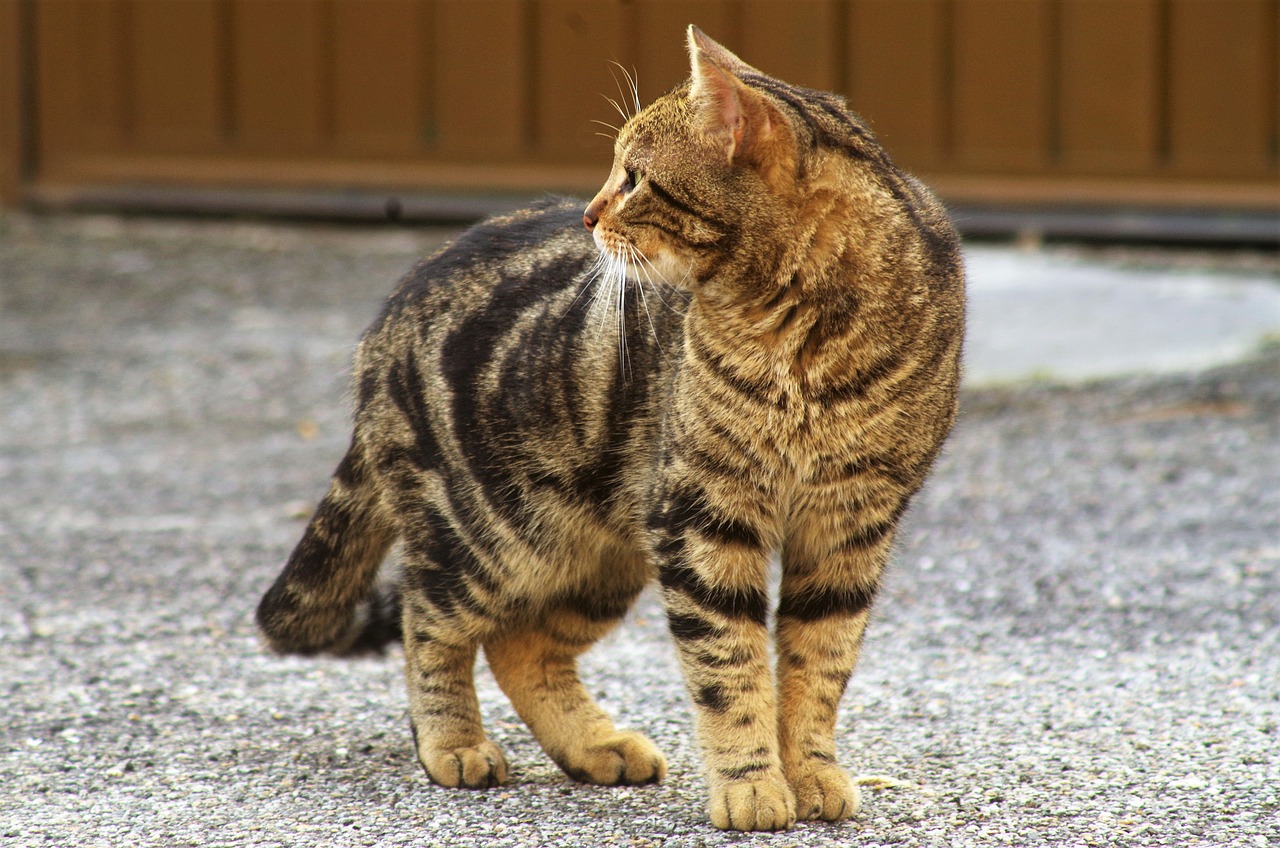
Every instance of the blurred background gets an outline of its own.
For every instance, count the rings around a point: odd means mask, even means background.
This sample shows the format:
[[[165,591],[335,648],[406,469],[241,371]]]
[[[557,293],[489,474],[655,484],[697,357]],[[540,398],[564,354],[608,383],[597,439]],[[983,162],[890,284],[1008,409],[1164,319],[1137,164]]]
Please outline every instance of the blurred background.
[[[1070,236],[1169,237],[1255,242],[1280,241],[1280,0],[0,0],[0,205],[462,220],[550,191],[592,194],[608,169],[611,145],[592,121],[619,122],[608,100],[632,101],[621,67],[637,77],[639,101],[648,102],[687,75],[683,28],[692,21],[760,69],[789,81],[845,93],[899,162],[935,186],[970,234],[1029,231]]]

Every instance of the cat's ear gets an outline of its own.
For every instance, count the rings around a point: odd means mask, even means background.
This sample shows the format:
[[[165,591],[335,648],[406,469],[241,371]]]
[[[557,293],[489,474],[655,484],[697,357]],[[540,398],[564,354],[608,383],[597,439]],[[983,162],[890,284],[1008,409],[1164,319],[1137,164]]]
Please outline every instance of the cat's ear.
[[[759,73],[691,25],[688,31],[692,83],[689,97],[702,128],[710,140],[721,148],[728,162],[757,164],[772,170],[790,149],[790,132],[782,115],[766,96],[750,88],[739,78],[739,74],[750,72]]]
[[[760,71],[742,60],[732,52],[702,32],[696,25],[690,24],[687,30],[687,37],[688,49],[691,56],[702,55],[735,74],[752,73],[760,74]]]

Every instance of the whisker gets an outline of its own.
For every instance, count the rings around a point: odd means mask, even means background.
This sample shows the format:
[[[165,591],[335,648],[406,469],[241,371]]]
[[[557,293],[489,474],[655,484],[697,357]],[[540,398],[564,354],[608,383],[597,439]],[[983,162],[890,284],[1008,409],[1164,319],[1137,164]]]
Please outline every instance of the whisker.
[[[661,354],[665,357],[665,352],[662,347],[660,338],[650,310],[645,292],[645,286],[639,284],[637,288],[646,319],[651,329],[652,334]],[[633,261],[645,277],[650,286],[654,286],[654,281],[646,267],[653,268],[652,264],[639,249],[632,245],[627,245]],[[644,264],[638,264],[637,259],[643,261]]]
[[[658,283],[654,287],[654,292],[665,308],[674,309],[671,305],[663,296],[663,288],[675,289],[678,287],[667,281],[665,277],[642,252],[636,250],[635,255],[658,277]],[[686,282],[691,271],[686,269],[685,273],[679,284]],[[652,278],[642,265],[641,269],[645,274],[646,278],[652,282]]]
[[[596,260],[585,273],[586,279],[568,308],[571,309],[576,306],[588,289],[598,289],[597,283],[606,266],[606,255],[602,252],[597,254]]]
[[[634,95],[634,83],[631,75],[625,67],[616,61],[611,61],[612,65],[622,71]],[[621,82],[611,69],[610,73],[614,80],[616,86],[623,101],[626,103],[628,91],[624,90]],[[639,112],[638,96],[633,96],[636,103],[636,112]],[[632,116],[623,116],[628,119]]]
[[[636,113],[641,112],[641,107],[638,88],[638,72],[634,74],[619,64],[618,66],[626,77],[631,90],[632,100],[634,104]]]
[[[630,119],[630,117],[619,102],[613,98],[602,94],[601,96],[609,102],[622,118],[624,123]]]

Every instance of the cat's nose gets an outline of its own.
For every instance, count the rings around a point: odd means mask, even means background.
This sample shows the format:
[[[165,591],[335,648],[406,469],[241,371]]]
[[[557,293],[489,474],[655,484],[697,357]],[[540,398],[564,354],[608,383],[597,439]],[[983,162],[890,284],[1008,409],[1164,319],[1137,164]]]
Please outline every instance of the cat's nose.
[[[592,231],[598,222],[598,216],[594,214],[590,207],[584,212],[583,221],[585,226],[588,231]]]

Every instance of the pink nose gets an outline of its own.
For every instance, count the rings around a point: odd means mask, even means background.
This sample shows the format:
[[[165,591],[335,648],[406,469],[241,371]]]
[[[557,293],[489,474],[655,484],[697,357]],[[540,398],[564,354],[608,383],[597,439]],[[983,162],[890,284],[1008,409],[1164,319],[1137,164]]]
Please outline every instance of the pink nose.
[[[598,216],[595,215],[589,207],[583,217],[584,225],[588,231],[592,231],[598,222]]]

